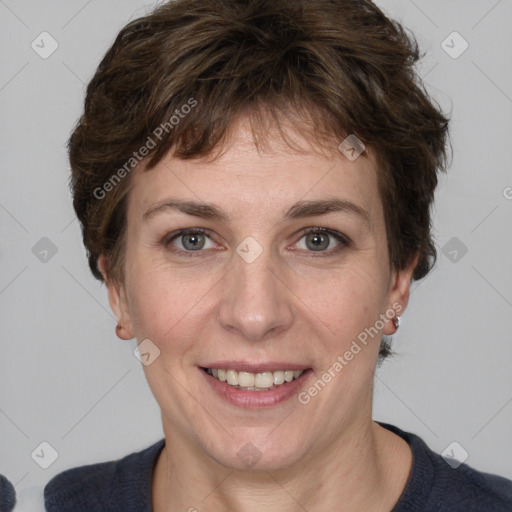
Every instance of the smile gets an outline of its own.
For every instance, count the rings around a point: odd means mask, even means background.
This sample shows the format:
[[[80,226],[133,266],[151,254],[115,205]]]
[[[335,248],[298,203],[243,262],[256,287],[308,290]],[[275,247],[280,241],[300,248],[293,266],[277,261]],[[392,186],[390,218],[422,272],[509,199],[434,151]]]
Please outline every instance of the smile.
[[[277,363],[256,365],[238,364],[239,370],[232,369],[231,365],[224,363],[224,368],[199,367],[207,385],[220,399],[238,407],[247,408],[265,408],[275,406],[297,395],[307,384],[313,374],[313,370],[303,366],[299,369],[287,369],[286,363],[281,365]],[[245,371],[251,369],[255,371]]]
[[[297,379],[303,374],[304,370],[289,370],[267,371],[255,373],[233,370],[205,368],[204,370],[210,375],[221,382],[225,382],[236,389],[251,391],[268,391]]]

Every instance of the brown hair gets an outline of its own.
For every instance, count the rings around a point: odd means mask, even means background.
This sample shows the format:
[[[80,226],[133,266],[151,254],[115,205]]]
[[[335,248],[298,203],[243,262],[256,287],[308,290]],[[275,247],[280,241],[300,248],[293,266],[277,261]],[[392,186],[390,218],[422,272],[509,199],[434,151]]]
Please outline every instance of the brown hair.
[[[268,119],[278,121],[284,115],[298,119],[297,129],[307,131],[319,145],[335,147],[349,134],[354,134],[376,154],[380,194],[384,208],[391,267],[403,270],[416,254],[420,255],[413,279],[425,277],[435,261],[436,251],[431,236],[430,211],[439,170],[445,170],[448,120],[430,98],[413,67],[420,57],[417,42],[399,23],[390,19],[369,0],[175,0],[167,3],[123,28],[101,62],[87,89],[84,112],[70,138],[69,149],[75,212],[80,220],[91,271],[99,280],[98,257],[104,253],[110,262],[109,279],[122,279],[126,199],[130,184],[130,171],[143,157],[147,169],[151,169],[172,147],[175,157],[186,159],[208,156],[224,144],[230,127],[239,116],[249,115],[255,141],[266,136]]]

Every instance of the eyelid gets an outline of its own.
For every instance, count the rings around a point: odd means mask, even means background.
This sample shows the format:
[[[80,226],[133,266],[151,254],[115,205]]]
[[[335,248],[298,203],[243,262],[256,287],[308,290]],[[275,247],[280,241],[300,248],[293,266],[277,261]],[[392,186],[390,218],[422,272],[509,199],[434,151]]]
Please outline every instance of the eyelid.
[[[336,230],[323,227],[309,227],[301,230],[299,239],[295,244],[299,241],[305,236],[312,233],[315,234],[326,234],[331,236],[336,239],[340,243],[334,248],[329,250],[321,251],[305,251],[311,253],[315,256],[327,256],[334,255],[345,247],[349,247],[352,246],[352,240],[346,235]]]
[[[206,228],[183,228],[177,230],[170,233],[167,233],[162,237],[161,242],[165,244],[165,243],[169,243],[176,238],[183,235],[195,233],[208,234]]]
[[[343,249],[352,245],[351,239],[346,235],[336,230],[317,226],[303,228],[296,236],[300,236],[293,245],[297,244],[300,240],[309,234],[326,234],[336,239],[338,245],[332,249],[321,251],[313,251],[301,250],[312,255],[310,257],[328,257],[336,254]],[[169,246],[173,241],[181,236],[192,234],[203,234],[209,238],[213,243],[217,243],[210,234],[210,229],[196,227],[198,228],[184,228],[165,235],[160,242],[165,248],[169,248]],[[195,251],[191,250],[184,250],[176,247],[172,247],[171,251],[180,254],[188,255],[186,257],[202,256],[206,249],[200,249]],[[224,249],[215,249],[219,251]]]
[[[216,243],[213,239],[208,229],[207,228],[196,228],[185,228],[177,230],[171,233],[167,234],[161,239],[161,243],[164,247],[168,247],[174,240],[182,236],[193,234],[202,234],[207,236],[212,242]],[[173,249],[178,252],[190,254],[204,252],[204,250],[192,251],[184,251],[183,249],[175,248]]]

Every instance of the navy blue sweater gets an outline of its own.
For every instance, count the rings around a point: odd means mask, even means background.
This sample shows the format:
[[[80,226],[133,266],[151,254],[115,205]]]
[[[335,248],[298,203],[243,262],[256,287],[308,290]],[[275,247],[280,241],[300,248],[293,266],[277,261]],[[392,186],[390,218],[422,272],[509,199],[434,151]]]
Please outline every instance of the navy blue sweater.
[[[406,486],[398,502],[391,512],[512,512],[512,481],[495,475],[479,472],[464,464],[460,465],[457,469],[452,469],[442,457],[430,450],[424,442],[416,435],[404,432],[393,426],[381,423],[381,425],[403,438],[410,445],[413,455],[413,467]],[[74,468],[63,472],[53,478],[45,487],[45,504],[47,512],[151,512],[151,487],[152,471],[158,456],[164,445],[163,439],[143,451],[129,455],[119,460]]]
[[[2,475],[0,475],[0,512],[10,512],[13,510],[15,503],[15,493],[14,488],[10,482]]]

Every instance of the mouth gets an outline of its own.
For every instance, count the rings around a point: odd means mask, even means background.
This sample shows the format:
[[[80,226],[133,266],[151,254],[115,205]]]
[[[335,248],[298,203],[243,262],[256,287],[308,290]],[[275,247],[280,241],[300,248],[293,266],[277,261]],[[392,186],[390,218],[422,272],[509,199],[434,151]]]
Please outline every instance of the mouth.
[[[221,382],[225,382],[230,386],[236,389],[248,391],[254,391],[259,392],[272,390],[292,381],[299,379],[306,370],[288,370],[266,371],[256,373],[244,371],[238,371],[233,369],[213,368],[202,368],[206,373]]]
[[[302,365],[292,365],[284,363],[275,363],[264,365],[255,365],[222,363],[216,364],[212,362],[211,366],[199,366],[209,388],[222,400],[238,407],[247,408],[266,408],[274,406],[287,400],[299,393],[301,389],[305,387],[309,378],[313,373],[313,369]]]

